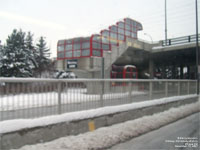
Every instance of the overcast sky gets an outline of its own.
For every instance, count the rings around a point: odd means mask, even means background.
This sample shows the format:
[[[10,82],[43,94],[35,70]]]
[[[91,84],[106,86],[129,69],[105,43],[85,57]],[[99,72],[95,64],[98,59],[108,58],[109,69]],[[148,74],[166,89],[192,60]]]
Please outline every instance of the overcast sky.
[[[0,0],[0,39],[4,45],[6,37],[11,34],[13,29],[21,29],[26,32],[31,31],[34,35],[35,42],[41,36],[45,36],[49,46],[51,49],[52,57],[56,57],[56,45],[58,40],[61,39],[71,38],[79,36],[87,36],[96,33],[121,20],[126,17],[129,17],[138,21],[143,24],[143,30],[139,34],[139,38],[146,40],[151,41],[150,35],[154,41],[156,41],[164,39],[164,19],[164,0]],[[167,0],[168,36],[170,38],[187,35],[195,34],[195,0]],[[198,0],[198,6],[200,11],[200,5]],[[200,12],[198,16],[200,21]],[[149,35],[144,35],[145,32]]]

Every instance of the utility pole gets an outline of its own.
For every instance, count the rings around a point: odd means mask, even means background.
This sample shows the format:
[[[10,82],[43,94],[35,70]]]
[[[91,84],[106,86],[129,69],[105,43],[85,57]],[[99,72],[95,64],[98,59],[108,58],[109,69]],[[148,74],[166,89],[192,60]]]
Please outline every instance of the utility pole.
[[[167,1],[165,0],[165,45],[167,45]]]
[[[196,3],[195,2],[196,10],[196,70],[197,84],[197,95],[199,95],[199,79],[200,81],[199,76],[200,71],[199,73],[200,68],[199,59],[199,53],[198,38],[198,4],[197,0],[195,1]]]

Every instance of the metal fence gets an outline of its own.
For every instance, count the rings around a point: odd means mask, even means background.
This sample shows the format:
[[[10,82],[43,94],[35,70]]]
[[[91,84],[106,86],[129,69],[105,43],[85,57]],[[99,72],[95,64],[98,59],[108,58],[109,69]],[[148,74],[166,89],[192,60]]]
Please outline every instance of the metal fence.
[[[164,40],[162,42],[162,46],[167,46],[176,45],[183,44],[192,43],[196,42],[196,35],[188,35],[190,36],[185,36],[169,39],[166,40],[168,41]],[[200,41],[200,35],[199,33],[198,38]]]
[[[110,79],[68,79],[64,80],[56,79],[11,78],[0,78],[0,121],[12,119],[23,118],[35,118],[39,117],[65,113],[70,112],[84,110],[93,109],[101,107],[118,105],[131,103],[172,96],[192,94],[196,93],[196,81],[192,80],[128,80],[120,79],[116,80]]]

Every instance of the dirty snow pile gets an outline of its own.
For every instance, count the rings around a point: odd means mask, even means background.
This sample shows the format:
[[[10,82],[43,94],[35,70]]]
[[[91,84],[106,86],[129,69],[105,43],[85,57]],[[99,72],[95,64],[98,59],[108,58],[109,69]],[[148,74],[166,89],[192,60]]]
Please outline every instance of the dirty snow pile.
[[[200,111],[199,104],[199,102],[195,102],[197,103],[189,104],[176,108],[171,108],[170,110],[155,114],[151,116],[146,116],[132,121],[128,121],[124,123],[118,124],[108,127],[106,127],[98,129],[93,132],[89,132],[75,136],[70,136],[58,139],[51,142],[48,142],[43,144],[31,145],[22,147],[20,150],[81,150],[92,150],[103,149],[108,148],[116,144],[127,140],[145,133],[155,129],[161,128],[160,127],[175,121],[179,119]]]

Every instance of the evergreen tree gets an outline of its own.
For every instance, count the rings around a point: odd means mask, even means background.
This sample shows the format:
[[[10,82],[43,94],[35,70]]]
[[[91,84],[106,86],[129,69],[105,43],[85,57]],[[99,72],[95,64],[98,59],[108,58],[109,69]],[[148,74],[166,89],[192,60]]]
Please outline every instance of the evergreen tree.
[[[33,44],[33,34],[30,33],[32,32],[28,32],[28,33],[25,40],[26,44],[25,42],[27,52],[28,52],[29,57],[30,55],[30,60],[31,60],[34,66],[35,69],[36,67],[37,69],[38,65],[35,59],[37,54],[36,55],[36,50]]]
[[[44,39],[44,37],[40,37],[39,41],[36,45],[36,58],[35,56],[38,65],[37,70],[37,71],[40,75],[41,77],[41,73],[45,70],[48,70],[48,66],[50,65],[50,58],[49,60],[50,54],[50,50],[51,49],[47,48],[46,43]]]
[[[8,38],[5,45],[1,51],[1,55],[0,72],[0,76],[9,77],[31,77],[32,75],[32,70],[34,67],[31,60],[32,58],[31,54],[30,56],[30,51],[26,48],[25,37],[25,33],[21,30],[17,31],[15,28],[12,33]]]

